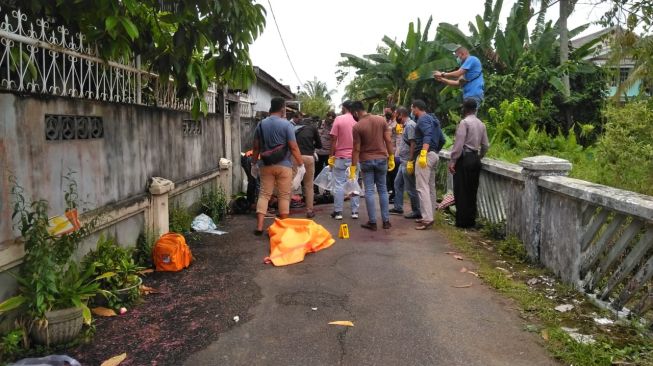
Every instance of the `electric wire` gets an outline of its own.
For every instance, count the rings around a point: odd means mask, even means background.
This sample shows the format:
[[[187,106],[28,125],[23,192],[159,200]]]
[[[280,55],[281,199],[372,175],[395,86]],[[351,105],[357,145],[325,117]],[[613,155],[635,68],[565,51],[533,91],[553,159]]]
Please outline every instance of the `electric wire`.
[[[275,14],[273,10],[272,5],[270,0],[268,0],[269,7],[277,30],[283,47],[290,65],[293,72],[299,83],[300,88],[303,88],[304,83],[302,82],[300,77],[299,77],[293,64],[281,33],[280,30]]]

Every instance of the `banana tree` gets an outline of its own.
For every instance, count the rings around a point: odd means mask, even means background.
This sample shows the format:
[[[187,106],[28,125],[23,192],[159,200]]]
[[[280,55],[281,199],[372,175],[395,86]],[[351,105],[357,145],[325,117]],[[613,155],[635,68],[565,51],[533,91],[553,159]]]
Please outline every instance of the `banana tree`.
[[[361,57],[346,53],[340,55],[345,59],[339,63],[342,73],[346,75],[346,68],[354,68],[357,76],[356,81],[362,83],[358,88],[365,100],[373,104],[373,110],[378,111],[383,103],[390,103],[408,106],[416,91],[423,91],[425,84],[434,84],[430,78],[433,70],[450,68],[455,64],[450,52],[438,42],[434,40],[429,40],[429,32],[432,22],[432,16],[427,22],[422,31],[422,24],[419,18],[416,23],[410,22],[405,40],[399,43],[385,35],[382,40],[384,46],[378,49],[377,53],[365,55]]]

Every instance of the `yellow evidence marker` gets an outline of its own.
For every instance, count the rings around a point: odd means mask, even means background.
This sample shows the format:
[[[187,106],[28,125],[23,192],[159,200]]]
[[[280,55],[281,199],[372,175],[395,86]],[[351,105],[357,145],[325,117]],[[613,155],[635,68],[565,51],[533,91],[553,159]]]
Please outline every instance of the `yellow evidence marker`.
[[[349,239],[349,234],[348,225],[346,224],[341,224],[340,226],[338,238]]]

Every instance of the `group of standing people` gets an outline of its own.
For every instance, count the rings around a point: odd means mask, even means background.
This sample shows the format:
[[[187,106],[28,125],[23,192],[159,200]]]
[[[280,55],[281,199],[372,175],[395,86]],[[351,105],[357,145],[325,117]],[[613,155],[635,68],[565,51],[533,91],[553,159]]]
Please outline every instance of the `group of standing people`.
[[[313,204],[313,178],[326,164],[332,169],[334,180],[334,210],[330,216],[337,220],[343,220],[345,200],[345,185],[348,180],[358,180],[362,176],[368,221],[360,226],[373,231],[378,230],[375,190],[378,196],[382,229],[391,229],[390,214],[402,215],[407,219],[415,220],[417,230],[425,230],[433,225],[436,206],[436,170],[440,152],[446,141],[437,117],[428,113],[426,103],[418,99],[411,103],[410,110],[405,107],[386,109],[383,117],[368,113],[361,101],[344,101],[340,116],[329,111],[320,131],[310,124],[302,123],[301,118],[285,119],[285,101],[281,98],[272,98],[269,117],[259,123],[255,133],[252,164],[259,167],[261,184],[257,206],[257,225],[255,233],[261,236],[268,202],[275,188],[277,189],[279,218],[288,217],[293,170],[304,165],[304,195],[308,218],[314,217]],[[454,196],[456,203],[456,226],[471,227],[475,225],[477,192],[482,159],[489,147],[485,125],[477,118],[476,113],[483,99],[483,80],[480,62],[463,47],[457,47],[455,53],[461,68],[450,73],[437,71],[433,73],[436,81],[463,88],[463,119],[458,125],[448,170],[454,175]],[[360,204],[358,195],[349,199],[351,218],[358,219]],[[410,210],[404,214],[404,191],[409,196]],[[389,182],[394,196],[394,208],[390,209]]]

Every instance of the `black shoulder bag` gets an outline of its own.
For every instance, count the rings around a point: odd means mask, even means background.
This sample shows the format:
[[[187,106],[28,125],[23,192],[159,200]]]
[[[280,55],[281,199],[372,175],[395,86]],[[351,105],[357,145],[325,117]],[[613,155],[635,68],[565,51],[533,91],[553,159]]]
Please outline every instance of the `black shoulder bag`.
[[[287,154],[287,144],[281,144],[276,146],[271,149],[263,151],[260,154],[261,159],[266,166],[273,165],[278,163],[284,160]],[[262,121],[260,125],[261,144],[264,149],[266,147],[266,143],[263,130]]]

